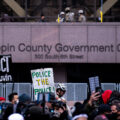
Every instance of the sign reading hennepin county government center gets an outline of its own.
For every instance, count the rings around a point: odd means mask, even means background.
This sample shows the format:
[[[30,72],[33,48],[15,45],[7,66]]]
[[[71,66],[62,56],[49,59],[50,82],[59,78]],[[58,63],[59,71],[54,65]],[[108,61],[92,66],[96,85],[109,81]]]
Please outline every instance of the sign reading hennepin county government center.
[[[2,53],[7,52],[15,52],[17,50],[20,52],[37,52],[41,53],[50,54],[53,48],[56,52],[60,53],[61,52],[114,52],[116,49],[119,53],[120,51],[120,44],[119,44],[115,46],[113,44],[103,45],[78,45],[80,44],[72,45],[68,45],[60,43],[58,43],[53,46],[53,45],[44,44],[40,45],[42,44],[34,45],[28,45],[24,43],[19,43],[18,46],[13,45],[9,44],[0,46],[0,50]]]
[[[76,58],[79,59],[83,59],[84,55],[83,53],[85,52],[90,53],[103,53],[103,54],[107,52],[107,53],[111,53],[116,52],[114,51],[120,52],[120,44],[115,45],[111,44],[105,45],[86,45],[80,44],[72,45],[68,45],[60,43],[56,43],[55,45],[41,44],[33,45],[29,45],[24,43],[20,43],[16,46],[9,43],[10,44],[5,45],[1,45],[0,47],[0,51],[3,53],[10,52],[12,53],[18,51],[21,53],[28,52],[28,53],[33,52],[34,54],[34,58],[37,59],[58,59],[56,58],[63,59],[72,59]],[[52,50],[53,51],[57,52],[54,54],[52,54]],[[77,55],[73,54],[76,53],[77,53]]]
[[[9,44],[5,45],[1,45],[0,47],[0,51],[3,53],[8,52],[14,52],[18,51],[22,53],[23,52],[35,52],[33,53],[37,52],[37,54],[35,54],[36,59],[38,54],[38,56],[41,55],[46,55],[47,58],[47,54],[49,58],[49,56],[52,52],[52,50],[57,51],[55,52],[60,53],[64,52],[65,53],[70,52],[72,52],[70,53],[75,52],[79,54],[82,52],[83,52],[100,53],[98,52],[102,53],[107,52],[113,52],[117,51],[120,52],[120,44],[117,44],[116,46],[112,44],[104,45],[78,45],[80,44],[72,45],[68,45],[60,43],[58,43],[54,45],[42,44],[34,45],[30,45],[23,43],[19,43],[17,46]]]

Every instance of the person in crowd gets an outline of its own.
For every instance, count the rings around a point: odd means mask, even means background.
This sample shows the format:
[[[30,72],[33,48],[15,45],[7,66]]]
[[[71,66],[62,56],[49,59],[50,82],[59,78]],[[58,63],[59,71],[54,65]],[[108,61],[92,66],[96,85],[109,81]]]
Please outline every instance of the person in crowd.
[[[74,14],[75,16],[74,12],[71,12],[70,7],[66,7],[65,10],[65,18],[66,22],[74,22],[75,21],[74,18]]]
[[[19,102],[19,98],[17,93],[12,93],[8,96],[8,100],[13,104],[15,104]]]
[[[94,120],[108,120],[108,118],[104,115],[97,115]]]
[[[86,114],[80,114],[75,116],[71,119],[74,120],[88,120],[88,115]]]
[[[0,97],[0,103],[4,103],[6,100],[4,97]]]
[[[61,20],[59,21],[64,22],[65,22],[65,12],[61,11],[63,12],[60,12],[60,18]]]
[[[52,92],[50,92],[49,95],[49,101],[46,101],[46,104],[45,104],[47,108],[48,108],[50,112],[54,112],[54,105],[57,101],[55,97],[55,94]]]
[[[111,100],[110,99],[112,92],[111,90],[105,90],[102,95],[102,99],[104,104],[109,104],[107,103]]]
[[[26,118],[26,120],[49,120],[50,118],[50,113],[46,108],[44,112],[43,113],[43,108],[37,105],[33,105],[35,106],[31,106],[28,110],[27,113],[28,111]]]
[[[73,116],[72,120],[88,120],[88,116],[84,111],[83,107],[84,107],[82,103],[78,102],[76,102],[72,108],[71,113],[72,111],[72,118]]]
[[[8,97],[8,99],[11,104],[9,104],[4,112],[3,118],[6,120],[8,117],[10,115],[14,113],[16,113],[17,105],[19,101],[18,96],[18,94],[16,93],[11,93]]]
[[[40,22],[46,22],[46,19],[43,13],[42,15],[41,13]]]
[[[119,104],[120,100],[120,92],[119,92],[115,90],[113,90],[111,94],[110,98],[108,102],[110,105],[115,103],[118,102]]]
[[[50,97],[49,95],[50,101],[46,102],[46,107],[48,108],[51,115],[51,120],[53,120],[53,118],[56,119],[60,118],[58,119],[61,120],[70,120],[71,117],[69,115],[66,103],[62,101],[58,101],[56,98],[54,93],[50,93]]]
[[[31,98],[28,94],[24,93],[20,95],[19,98],[19,103],[22,102],[20,103],[29,104],[31,102]]]
[[[64,96],[66,92],[66,88],[64,84],[60,83],[62,84],[58,84],[56,90],[56,99],[59,101],[66,102],[65,98],[62,96]]]
[[[112,104],[111,107],[111,112],[113,113],[117,113],[118,111],[118,104]]]
[[[55,113],[56,111],[59,115],[59,120],[71,120],[71,116],[69,114],[66,103],[62,102],[63,101],[59,101],[55,104],[54,109],[55,107]]]
[[[55,94],[51,92],[50,94],[49,92],[49,100],[45,101],[47,100],[41,100],[36,102],[38,103],[34,105],[30,107],[29,107],[27,115],[27,120],[35,120],[33,119],[37,120],[41,119],[45,120],[43,119],[47,120],[51,119],[52,120],[53,116],[55,119],[58,115],[55,111],[54,107],[56,102]]]
[[[117,120],[120,120],[120,102],[117,107],[118,107],[117,118]]]
[[[64,102],[60,101],[58,101],[55,105],[55,111],[57,111],[61,114],[62,113],[66,110],[66,104]]]
[[[58,101],[62,101],[62,102],[66,103],[66,99],[62,96],[64,96],[66,92],[66,86],[63,84],[61,83],[57,85],[56,92],[56,98]],[[70,117],[72,116],[70,109],[68,105],[66,105],[67,109],[67,111]]]
[[[119,92],[116,91],[106,90],[104,92],[100,94],[101,93],[97,92],[92,93],[88,99],[84,101],[83,105],[85,106],[83,107],[84,111],[89,115],[89,118],[90,120],[93,119],[98,115],[103,115],[104,112],[104,115],[110,120],[114,120],[112,119],[116,120],[117,116],[115,114],[111,114],[110,109],[111,111],[110,107],[111,103],[115,102],[117,100],[118,102],[119,98]],[[102,110],[101,110],[102,112],[101,113],[97,111],[100,111],[100,107]],[[107,112],[104,110],[108,110]],[[107,113],[109,110],[109,114]]]
[[[120,101],[116,100],[114,100],[114,102],[111,106],[111,111],[113,116],[116,117],[117,120],[120,120]]]
[[[59,23],[65,22],[65,14],[62,10],[62,12],[59,13],[61,14],[59,14],[57,19],[56,22],[61,22]]]
[[[108,117],[112,117],[111,112],[111,110],[110,105],[106,104],[100,104],[98,108],[98,114],[95,119],[97,119],[99,115],[99,118],[101,115],[101,118],[108,119],[110,118]]]
[[[2,104],[5,104],[6,99],[4,97],[0,97],[0,120],[4,119],[3,118],[4,109],[4,105]]]
[[[100,92],[94,92],[90,94],[88,94],[88,98],[83,102],[83,107],[82,108],[85,114],[86,113],[89,117],[88,118],[89,120],[93,120],[94,118],[97,114],[99,104],[100,104],[103,102],[100,103],[101,99],[100,101],[101,97]]]
[[[8,120],[24,120],[24,118],[21,114],[15,113],[13,114],[11,114],[8,118]]]
[[[6,13],[2,13],[1,18],[1,22],[13,22],[14,20]]]
[[[79,102],[76,102],[72,108],[71,113],[72,111],[72,116],[74,116],[78,115],[82,113],[84,113],[83,110],[83,104]]]
[[[31,97],[25,93],[24,93],[20,95],[19,98],[19,102],[17,106],[16,112],[22,114],[24,117],[26,113],[28,108],[29,108],[30,103],[31,101]]]
[[[84,12],[81,8],[81,10],[78,10],[78,22],[86,22],[86,18],[84,14]]]

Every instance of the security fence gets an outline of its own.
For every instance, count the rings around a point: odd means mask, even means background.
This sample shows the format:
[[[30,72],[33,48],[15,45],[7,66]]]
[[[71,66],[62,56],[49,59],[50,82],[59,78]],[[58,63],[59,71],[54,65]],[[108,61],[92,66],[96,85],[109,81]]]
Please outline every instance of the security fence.
[[[13,92],[17,92],[19,96],[20,95],[24,93],[29,94],[27,95],[31,96],[32,100],[34,100],[34,96],[33,87],[32,83],[13,83],[15,84],[11,83],[0,83],[0,96],[2,96],[6,98],[6,100],[8,100],[8,96],[12,91],[13,87],[14,88]],[[87,98],[87,94],[89,89],[88,88],[88,84],[86,83],[65,83],[65,84],[67,91],[64,97],[65,97],[67,101],[82,101]],[[120,84],[112,83],[101,83],[101,86],[103,90],[107,90],[108,89],[112,90],[116,90],[120,91]],[[55,83],[55,86],[57,86],[57,83]]]

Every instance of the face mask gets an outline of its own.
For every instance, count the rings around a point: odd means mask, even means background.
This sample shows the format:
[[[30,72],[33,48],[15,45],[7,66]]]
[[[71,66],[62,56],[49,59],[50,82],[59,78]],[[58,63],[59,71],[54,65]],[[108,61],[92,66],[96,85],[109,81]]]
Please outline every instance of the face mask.
[[[15,101],[16,104],[20,103],[19,102],[19,100]]]
[[[106,114],[106,117],[110,120],[115,120],[117,118],[117,114],[115,113],[111,114]]]
[[[118,116],[118,114],[116,113],[112,113],[113,118],[117,118]]]

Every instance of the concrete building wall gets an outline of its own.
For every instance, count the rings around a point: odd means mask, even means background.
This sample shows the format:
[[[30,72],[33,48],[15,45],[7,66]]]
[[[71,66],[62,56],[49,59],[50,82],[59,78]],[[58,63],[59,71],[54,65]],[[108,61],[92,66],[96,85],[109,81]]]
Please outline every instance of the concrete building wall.
[[[23,62],[32,63],[120,63],[120,33],[119,35],[120,29],[120,24],[118,23],[83,23],[85,24],[76,23],[70,24],[72,23],[64,23],[62,24],[52,23],[2,23],[0,25],[0,53],[3,54],[12,54],[12,56],[13,62],[18,63],[16,62],[25,63]]]

